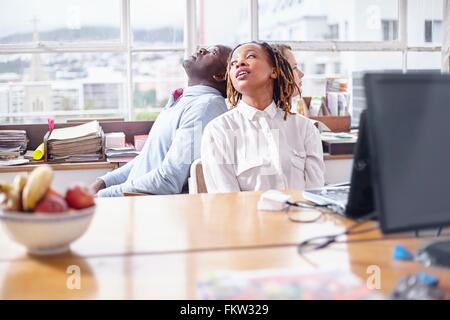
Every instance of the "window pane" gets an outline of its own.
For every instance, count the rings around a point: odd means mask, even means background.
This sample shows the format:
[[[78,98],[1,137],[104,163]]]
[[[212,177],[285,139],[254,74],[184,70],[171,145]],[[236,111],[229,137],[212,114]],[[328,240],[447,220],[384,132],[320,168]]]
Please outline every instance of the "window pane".
[[[198,18],[198,37],[200,45],[209,45],[222,44],[232,46],[236,45],[240,43],[250,41],[250,22],[249,1],[237,0],[230,0],[226,1],[218,0],[197,0]]]
[[[75,42],[84,41],[120,41],[120,0],[73,0],[69,1],[65,0],[56,1],[52,0],[17,0],[13,1],[5,0],[0,0],[0,43],[23,43],[41,41]]]
[[[408,38],[409,44],[413,46],[436,45],[441,45],[442,43],[443,32],[442,28],[443,12],[443,0],[408,0]]]
[[[133,71],[134,91],[133,95],[134,109],[134,118],[137,120],[154,120],[161,108],[165,106],[170,95],[176,88],[184,87],[187,83],[187,78],[181,63],[183,59],[183,53],[165,52],[159,53],[142,53],[133,55]]]
[[[137,0],[131,0],[131,21],[133,36],[133,41],[134,45],[155,46],[183,46],[183,33],[185,20],[186,0],[169,0],[159,1]]]
[[[260,39],[272,41],[316,41],[329,40],[352,41],[377,41],[394,40],[398,38],[398,3],[394,0],[375,0],[371,1],[343,0],[259,0],[259,27]],[[387,22],[385,31],[383,21]]]
[[[407,60],[408,70],[432,70],[441,71],[441,61],[442,57],[440,52],[408,52]]]
[[[104,117],[124,113],[125,69],[125,55],[117,53],[63,53],[59,54],[29,54],[0,56],[0,122],[22,122],[27,123],[46,122],[49,116],[55,117],[57,121],[62,121],[68,118],[85,117]]]
[[[400,52],[295,52],[296,59],[305,75],[302,80],[303,96],[325,96],[326,92],[326,78],[343,78],[347,83],[351,99],[350,108],[352,119],[352,125],[358,125],[360,113],[365,107],[365,98],[362,80],[364,72],[369,71],[393,70],[397,71],[401,71],[402,63],[402,56]]]

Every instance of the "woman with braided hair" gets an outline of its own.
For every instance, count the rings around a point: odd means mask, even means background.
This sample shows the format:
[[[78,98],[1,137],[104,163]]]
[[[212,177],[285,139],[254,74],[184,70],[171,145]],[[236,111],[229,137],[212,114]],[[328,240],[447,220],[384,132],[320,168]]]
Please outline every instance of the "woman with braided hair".
[[[231,192],[276,189],[281,190],[291,188],[300,189],[324,186],[324,167],[322,146],[318,129],[305,117],[291,113],[291,97],[300,90],[295,82],[292,68],[280,52],[264,42],[249,42],[238,46],[231,52],[227,69],[227,95],[231,110],[213,120],[206,126],[202,141],[201,151],[204,177],[208,192]]]

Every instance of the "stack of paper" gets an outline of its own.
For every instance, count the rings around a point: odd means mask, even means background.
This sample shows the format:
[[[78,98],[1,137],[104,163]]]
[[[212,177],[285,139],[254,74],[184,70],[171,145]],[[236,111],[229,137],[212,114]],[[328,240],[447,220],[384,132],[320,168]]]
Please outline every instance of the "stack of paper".
[[[99,160],[103,158],[102,152],[103,132],[101,127],[97,121],[93,121],[80,125],[66,128],[54,129],[49,136],[47,144],[48,150],[48,159],[53,160],[80,161],[90,161]]]
[[[18,157],[26,152],[28,140],[26,135],[26,131],[22,130],[0,130],[0,159],[7,160],[13,159],[17,159]]]
[[[114,148],[108,148],[106,151],[107,162],[128,162],[135,158],[139,153],[132,145],[128,144],[126,147]]]

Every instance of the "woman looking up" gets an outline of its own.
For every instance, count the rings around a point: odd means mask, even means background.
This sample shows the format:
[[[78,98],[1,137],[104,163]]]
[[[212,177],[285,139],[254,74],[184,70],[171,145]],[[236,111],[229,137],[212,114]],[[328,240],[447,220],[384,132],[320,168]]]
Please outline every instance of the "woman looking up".
[[[233,109],[213,120],[206,126],[202,142],[201,152],[205,182],[209,192],[228,192],[294,188],[300,189],[324,186],[324,167],[322,146],[318,129],[305,117],[291,113],[291,97],[300,90],[295,81],[293,70],[281,53],[264,42],[252,42],[239,45],[232,51],[227,69],[227,97]]]

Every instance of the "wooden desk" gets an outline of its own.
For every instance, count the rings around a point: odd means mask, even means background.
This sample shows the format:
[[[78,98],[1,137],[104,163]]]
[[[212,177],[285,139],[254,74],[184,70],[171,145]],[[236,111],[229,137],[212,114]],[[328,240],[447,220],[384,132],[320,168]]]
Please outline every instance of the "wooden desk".
[[[69,163],[61,163],[49,164],[53,170],[57,171],[68,170],[83,170],[102,169],[113,170],[118,168],[118,163],[112,163],[108,162],[91,162]],[[14,166],[4,166],[0,167],[0,173],[30,172],[40,165],[44,163],[43,161],[39,161],[35,162],[34,161],[29,164]]]
[[[294,244],[305,239],[327,233],[331,234],[343,231],[352,221],[332,214],[326,215],[322,221],[312,224],[299,224],[290,222],[284,212],[271,212],[257,211],[256,206],[260,193],[254,192],[244,192],[240,193],[157,196],[150,196],[115,198],[96,198],[98,206],[91,227],[83,237],[71,246],[75,254],[86,256],[151,253],[205,249],[252,247],[258,246]],[[5,234],[0,233],[0,261],[20,258],[25,255],[25,250],[8,239]],[[294,198],[300,200],[302,199],[300,191],[290,191]],[[378,231],[365,236],[379,236]]]
[[[351,271],[365,281],[368,266],[376,265],[381,268],[382,293],[389,293],[402,275],[424,270],[439,277],[444,288],[450,291],[450,271],[436,268],[426,269],[416,262],[398,262],[391,259],[392,249],[399,241],[413,251],[423,243],[422,239],[397,239],[334,245],[327,249],[302,256],[297,254],[295,243],[312,236],[341,231],[352,222],[329,213],[322,221],[311,224],[300,224],[289,222],[283,212],[258,212],[255,205],[260,193],[239,193],[239,194],[156,196],[107,199],[98,199],[98,208],[91,228],[81,239],[73,244],[71,253],[53,257],[43,258],[29,257],[22,248],[8,240],[4,233],[0,231],[0,298],[44,298],[48,299],[83,298],[116,298],[120,299],[155,298],[169,299],[180,298],[197,298],[196,282],[211,272],[221,270],[249,270],[271,268],[293,268],[307,271],[323,268],[338,268]],[[66,271],[71,264],[81,267],[82,290],[70,290],[65,286],[69,275]],[[381,236],[377,230],[367,234],[355,236],[351,239]],[[301,198],[299,192],[291,191],[297,200]]]
[[[52,187],[60,193],[65,193],[69,186],[70,186],[74,183],[79,182],[85,184],[90,184],[97,178],[119,167],[118,163],[100,162],[87,162],[83,163],[68,163],[50,164],[54,171],[54,177]],[[17,166],[0,167],[0,180],[12,182],[15,176],[20,173],[27,174],[44,162],[40,162],[39,164],[35,163]]]

